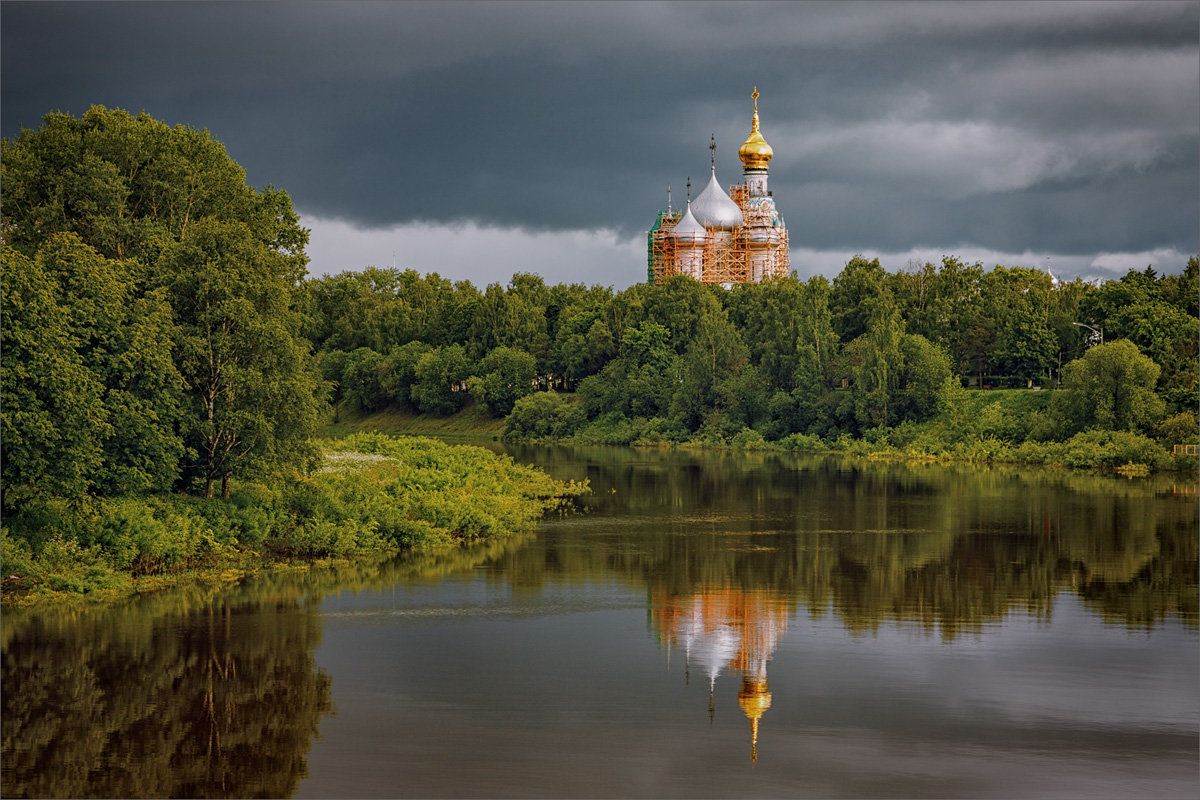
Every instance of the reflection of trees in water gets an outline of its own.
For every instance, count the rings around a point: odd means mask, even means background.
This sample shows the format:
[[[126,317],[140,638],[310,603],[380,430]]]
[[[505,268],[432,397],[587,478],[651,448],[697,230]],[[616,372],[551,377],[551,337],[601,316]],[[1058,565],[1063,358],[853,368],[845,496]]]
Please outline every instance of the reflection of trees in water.
[[[831,606],[850,630],[870,631],[886,620],[916,621],[949,637],[995,621],[1014,608],[1045,616],[1056,593],[1071,588],[1108,619],[1143,628],[1174,614],[1190,626],[1197,625],[1197,526],[1194,497],[1172,495],[1170,481],[1121,479],[1073,472],[879,463],[781,453],[708,453],[604,448],[586,452],[586,473],[593,485],[596,514],[567,524],[590,526],[586,535],[559,535],[552,525],[536,543],[503,557],[504,577],[516,586],[538,587],[547,575],[597,579],[615,574],[681,597],[710,586],[774,589],[820,613]],[[564,451],[561,476],[582,478],[580,451]],[[537,459],[553,472],[556,463]]]
[[[380,563],[361,562],[308,570],[267,573],[237,586],[190,586],[155,594],[123,606],[87,609],[54,606],[6,613],[3,627],[2,694],[0,701],[3,760],[0,796],[84,797],[213,796],[224,797],[289,796],[307,772],[305,759],[321,717],[332,711],[330,677],[315,666],[313,654],[321,638],[315,602],[331,592],[384,587],[405,580],[429,579],[471,568],[521,545],[523,537],[515,537],[474,546],[411,553]]]
[[[329,676],[314,667],[313,652],[319,641],[319,624],[312,609],[283,595],[267,606],[273,613],[238,601],[206,605],[181,615],[148,613],[135,608],[98,613],[53,613],[24,620],[19,633],[7,638],[3,655],[3,795],[8,796],[87,797],[208,796],[226,797],[289,796],[306,772],[305,758],[321,716],[331,711]]]

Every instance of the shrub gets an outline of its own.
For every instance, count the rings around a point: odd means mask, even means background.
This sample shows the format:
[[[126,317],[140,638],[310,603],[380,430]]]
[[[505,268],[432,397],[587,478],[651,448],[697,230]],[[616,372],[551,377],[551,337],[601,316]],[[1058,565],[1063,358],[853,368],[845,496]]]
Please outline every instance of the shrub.
[[[1071,467],[1093,467],[1100,466],[1113,468],[1129,463],[1146,465],[1152,468],[1159,468],[1165,464],[1165,453],[1159,445],[1143,435],[1126,431],[1089,430],[1075,435],[1065,443],[1064,461]]]
[[[95,541],[100,547],[107,561],[115,568],[140,573],[156,572],[181,560],[186,553],[185,531],[169,531],[162,521],[156,518],[153,509],[142,500],[134,498],[120,498],[104,502]]]
[[[762,434],[751,428],[745,427],[734,436],[731,442],[731,446],[735,449],[744,450],[761,450],[769,447]]]
[[[990,436],[959,443],[954,450],[955,456],[973,462],[979,462],[988,463],[1012,459],[1012,450],[1005,442]]]
[[[1000,401],[996,401],[987,404],[979,412],[976,423],[980,435],[985,438],[991,437],[1008,442],[1019,442],[1025,439],[1028,434],[1027,422],[1022,415],[1004,407]]]
[[[577,433],[586,421],[584,410],[580,403],[571,401],[554,392],[539,392],[518,399],[505,422],[503,437],[511,440],[549,438],[564,438]]]
[[[629,419],[619,412],[609,412],[598,417],[579,431],[579,439],[600,444],[629,444],[636,438],[633,424]]]
[[[1197,444],[1200,439],[1200,425],[1196,412],[1192,411],[1185,411],[1170,416],[1163,420],[1156,429],[1156,439],[1165,446],[1170,447],[1176,444]]]
[[[827,452],[830,448],[828,444],[818,436],[802,433],[793,433],[778,440],[777,444],[784,449],[817,452]]]

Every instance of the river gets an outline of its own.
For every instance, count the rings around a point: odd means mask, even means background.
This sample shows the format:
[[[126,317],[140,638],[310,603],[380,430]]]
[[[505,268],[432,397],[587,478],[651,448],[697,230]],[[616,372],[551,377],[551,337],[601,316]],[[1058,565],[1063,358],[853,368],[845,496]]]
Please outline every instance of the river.
[[[1163,477],[1131,480],[1078,473],[902,464],[776,453],[510,446],[509,453],[563,478],[589,478],[594,492],[577,513],[549,518],[531,536],[453,553],[412,554],[377,565],[267,575],[229,588],[170,592],[102,610],[7,613],[3,625],[3,796],[581,797],[1193,797],[1200,782],[1200,643],[1197,606],[1197,486]]]

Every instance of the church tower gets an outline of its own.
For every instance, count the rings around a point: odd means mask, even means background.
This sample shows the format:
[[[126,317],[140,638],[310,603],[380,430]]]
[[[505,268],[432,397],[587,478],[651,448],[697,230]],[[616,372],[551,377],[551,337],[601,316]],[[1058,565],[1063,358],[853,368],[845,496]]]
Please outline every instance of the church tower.
[[[768,165],[773,156],[773,150],[761,134],[757,102],[759,94],[756,86],[751,94],[754,104],[751,133],[739,150],[739,157],[745,166],[743,171],[746,196],[743,205],[745,219],[739,244],[745,253],[747,280],[754,282],[760,282],[770,277],[787,276],[790,265],[786,227],[776,208],[773,197],[768,187]]]

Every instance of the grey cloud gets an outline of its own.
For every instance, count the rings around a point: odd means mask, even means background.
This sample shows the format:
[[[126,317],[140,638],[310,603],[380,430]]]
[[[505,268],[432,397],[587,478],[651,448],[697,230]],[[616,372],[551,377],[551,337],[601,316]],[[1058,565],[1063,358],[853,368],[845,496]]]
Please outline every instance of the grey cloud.
[[[796,246],[901,251],[929,243],[966,243],[1007,252],[1044,249],[1067,253],[1199,249],[1196,139],[1200,134],[1197,30],[1200,8],[1193,3],[704,3],[231,3],[58,4],[6,2],[1,6],[3,134],[10,137],[54,108],[80,113],[96,102],[210,129],[257,184],[282,186],[304,212],[366,228],[458,220],[536,231],[610,229],[634,237],[648,225],[670,185],[681,199],[685,177],[704,182],[709,133],[718,136],[718,175],[726,184],[737,180],[736,149],[749,130],[749,87],[759,86],[764,134],[775,149],[771,184]]]

